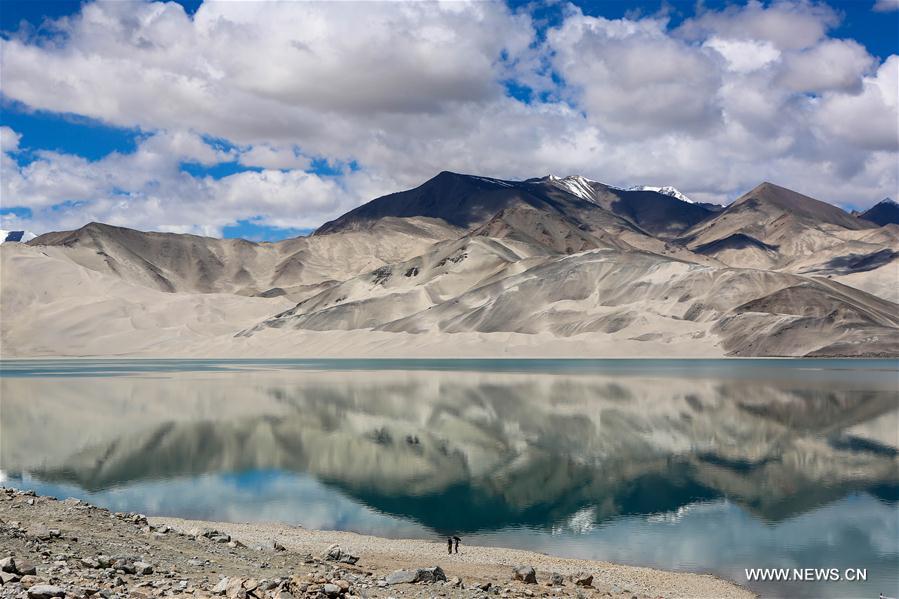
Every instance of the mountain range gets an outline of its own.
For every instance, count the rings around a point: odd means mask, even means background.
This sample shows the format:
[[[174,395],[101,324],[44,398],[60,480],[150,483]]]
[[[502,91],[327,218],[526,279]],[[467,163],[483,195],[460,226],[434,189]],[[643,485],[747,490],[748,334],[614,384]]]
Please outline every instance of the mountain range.
[[[899,354],[899,231],[895,203],[885,201],[860,216],[766,181],[725,207],[696,203],[671,187],[618,188],[580,177],[545,177],[516,181],[443,172],[418,187],[379,197],[321,226],[312,235],[271,243],[138,231],[93,222],[75,231],[47,233],[24,244],[3,244],[0,295],[2,352],[9,356],[90,355],[303,356],[894,356]]]

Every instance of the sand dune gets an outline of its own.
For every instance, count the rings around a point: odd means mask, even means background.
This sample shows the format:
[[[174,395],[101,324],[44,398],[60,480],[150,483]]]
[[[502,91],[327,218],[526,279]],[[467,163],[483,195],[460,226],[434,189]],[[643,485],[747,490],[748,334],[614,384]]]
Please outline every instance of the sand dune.
[[[376,199],[323,226],[314,235],[270,243],[138,231],[93,223],[75,231],[45,234],[25,245],[2,245],[2,350],[5,356],[53,355],[356,356],[570,355],[575,356],[706,356],[899,355],[899,226],[880,227],[827,204],[767,182],[755,188],[723,211],[715,212],[654,191],[626,192],[581,178],[545,178],[514,182],[443,172],[418,188]]]

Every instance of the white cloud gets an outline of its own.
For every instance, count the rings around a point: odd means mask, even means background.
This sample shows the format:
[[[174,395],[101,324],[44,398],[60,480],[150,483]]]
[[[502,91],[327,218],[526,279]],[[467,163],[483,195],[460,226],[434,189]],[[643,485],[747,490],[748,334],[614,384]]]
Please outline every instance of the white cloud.
[[[715,102],[715,92],[720,84],[719,72],[712,58],[706,52],[674,39],[666,33],[664,21],[649,19],[637,21],[608,19],[585,16],[578,9],[567,17],[562,26],[551,31],[547,36],[554,67],[574,89],[574,98],[586,110],[592,121],[599,123],[608,131],[622,135],[643,135],[663,128],[667,130],[703,131],[720,119],[720,111]]]
[[[18,151],[19,145],[21,139],[21,135],[8,126],[0,126],[0,150],[3,154]]]
[[[715,36],[724,38],[769,41],[782,50],[796,50],[808,48],[824,38],[828,30],[839,22],[838,14],[824,3],[820,4],[805,0],[781,0],[766,6],[758,0],[752,0],[743,6],[732,5],[721,11],[703,11],[695,18],[689,20],[680,27],[680,33],[691,39],[700,40]]]
[[[872,10],[879,12],[887,12],[899,10],[899,0],[876,0]]]
[[[265,144],[261,144],[250,148],[240,153],[239,160],[241,165],[253,167],[260,167],[272,169],[306,169],[311,166],[312,160],[298,152],[296,148],[290,147],[276,147]]]
[[[745,73],[755,71],[762,68],[779,59],[782,53],[769,41],[763,40],[725,39],[713,36],[703,44],[713,49],[725,59],[729,70]]]
[[[794,92],[807,92],[844,91],[854,93],[860,91],[863,77],[871,68],[875,61],[861,45],[851,40],[827,40],[809,49],[787,54],[777,83]]]
[[[861,94],[853,95],[835,93],[826,95],[815,115],[818,126],[835,139],[840,139],[864,149],[895,151],[899,150],[899,75],[899,56],[893,55],[884,62],[873,76],[864,78]]]
[[[334,213],[348,209],[363,199],[344,183],[300,170],[271,170],[240,172],[217,180],[210,177],[194,177],[181,170],[180,163],[188,159],[203,163],[209,157],[220,153],[191,134],[160,132],[143,140],[132,154],[113,153],[96,162],[57,152],[39,152],[35,160],[24,166],[19,166],[5,154],[0,189],[5,205],[28,207],[34,213],[27,226],[41,230],[76,228],[92,220],[147,229],[213,235],[219,235],[223,226],[262,215],[262,224],[283,227],[313,227]],[[12,216],[4,216],[4,222],[24,222]]]
[[[147,228],[217,233],[231,221],[262,216],[265,223],[294,227],[314,226],[376,195],[414,186],[443,169],[520,179],[550,172],[579,173],[614,184],[668,183],[697,198],[726,202],[766,178],[834,203],[865,206],[897,191],[896,56],[880,64],[859,43],[827,36],[840,17],[824,4],[790,0],[701,12],[673,30],[662,17],[611,19],[587,16],[575,7],[565,8],[563,20],[539,40],[529,16],[497,3],[206,3],[190,18],[177,3],[86,3],[78,15],[56,22],[59,37],[49,42],[18,35],[0,42],[3,65],[2,95],[35,109],[75,113],[143,131],[137,150],[93,161],[55,152],[35,152],[31,163],[21,166],[6,153],[30,142],[3,128],[2,203],[33,208],[32,230],[78,226],[91,219]],[[213,165],[231,161],[265,170],[240,173],[219,180],[182,173],[179,162]],[[310,173],[313,158],[339,165],[353,161],[361,168],[328,178]],[[510,80],[546,93],[531,104],[507,96],[503,84]]]

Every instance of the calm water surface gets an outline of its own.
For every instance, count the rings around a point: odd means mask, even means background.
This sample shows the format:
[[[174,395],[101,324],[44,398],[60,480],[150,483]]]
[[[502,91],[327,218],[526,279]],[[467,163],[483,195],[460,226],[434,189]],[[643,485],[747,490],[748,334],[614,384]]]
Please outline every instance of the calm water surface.
[[[518,547],[562,555],[719,574],[773,597],[899,597],[899,362],[885,360],[65,360],[0,362],[0,481],[60,497],[74,496],[117,510],[217,520],[282,522],[390,536],[435,538],[454,532],[467,543]],[[747,583],[744,567],[867,568],[868,581],[861,583]]]

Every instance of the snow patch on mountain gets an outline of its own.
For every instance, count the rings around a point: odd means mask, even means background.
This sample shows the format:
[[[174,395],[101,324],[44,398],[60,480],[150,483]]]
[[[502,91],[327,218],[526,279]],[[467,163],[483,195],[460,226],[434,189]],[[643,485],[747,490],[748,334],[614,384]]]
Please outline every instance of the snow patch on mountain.
[[[473,176],[474,179],[480,180],[489,183],[493,184],[497,184],[506,187],[513,187],[513,184],[507,181],[502,180],[493,178],[477,176]]]
[[[689,198],[674,187],[672,186],[664,186],[658,187],[654,186],[643,185],[639,186],[635,186],[628,188],[628,191],[650,191],[655,192],[672,197],[684,202],[692,204],[695,203]]]
[[[595,200],[595,190],[593,186],[596,182],[579,175],[569,176],[562,178],[550,174],[545,179],[555,186],[585,200],[592,202]]]

